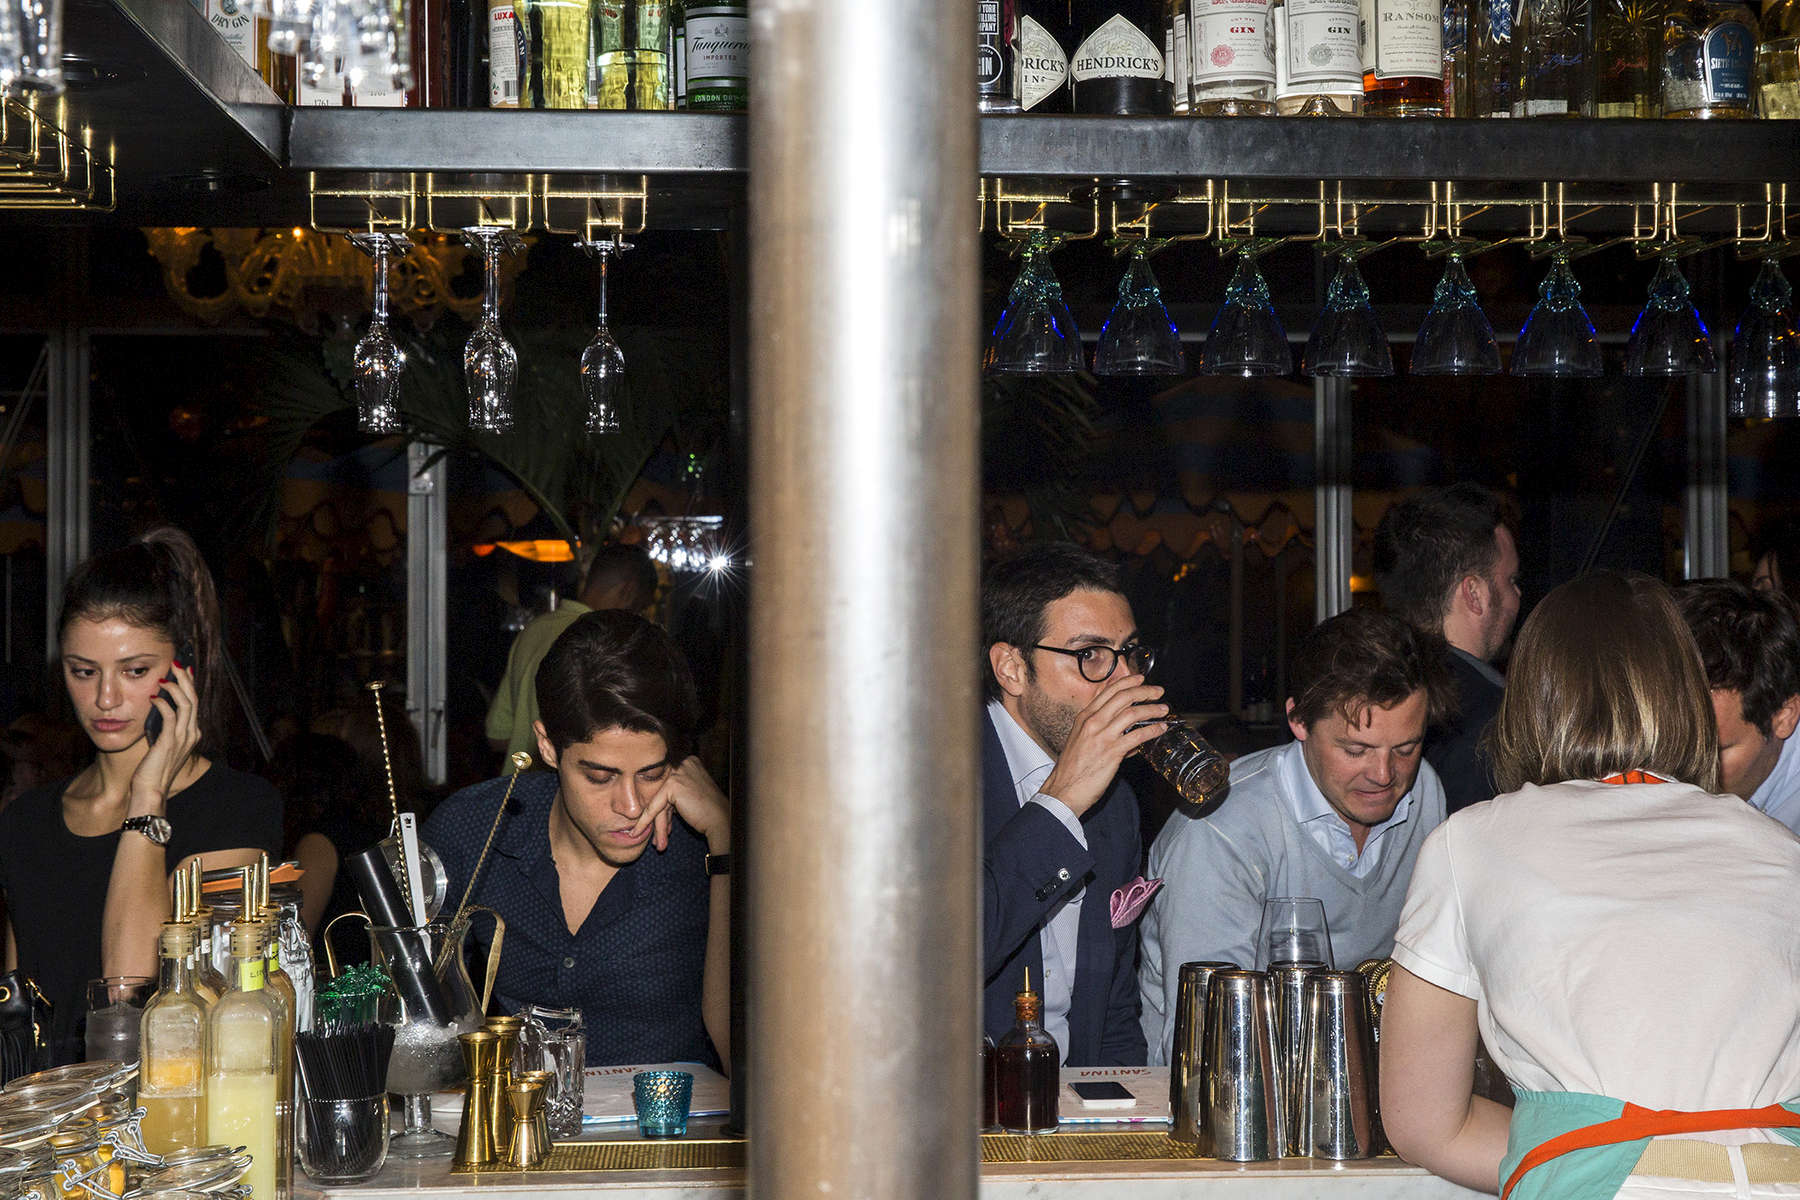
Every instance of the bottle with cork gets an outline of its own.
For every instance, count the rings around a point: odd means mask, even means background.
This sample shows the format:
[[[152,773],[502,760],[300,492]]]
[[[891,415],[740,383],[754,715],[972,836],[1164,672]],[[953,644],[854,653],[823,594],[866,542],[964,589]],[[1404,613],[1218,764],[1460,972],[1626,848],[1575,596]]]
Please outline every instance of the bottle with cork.
[[[1027,967],[1023,989],[1015,998],[1016,1025],[999,1040],[994,1054],[997,1091],[998,1124],[1006,1133],[1047,1134],[1057,1129],[1060,1058],[1060,1050],[1054,1038],[1041,1025],[1042,999],[1032,990]]]

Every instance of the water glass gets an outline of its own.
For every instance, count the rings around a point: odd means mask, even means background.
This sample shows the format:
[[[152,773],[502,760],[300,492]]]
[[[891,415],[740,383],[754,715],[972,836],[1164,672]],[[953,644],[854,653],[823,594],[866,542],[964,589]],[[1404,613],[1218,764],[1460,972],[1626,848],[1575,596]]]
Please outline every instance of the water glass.
[[[111,1060],[128,1063],[139,1059],[139,1034],[144,1006],[155,988],[155,980],[139,976],[115,976],[88,981],[87,988],[86,1058],[90,1062]]]
[[[1272,965],[1310,963],[1331,967],[1334,963],[1324,908],[1321,900],[1307,897],[1275,897],[1265,901],[1262,921],[1257,937],[1258,970],[1268,970]]]
[[[301,1097],[297,1147],[300,1166],[311,1179],[324,1184],[340,1184],[367,1180],[379,1172],[387,1158],[389,1134],[389,1108],[386,1094],[354,1099],[313,1099]]]
[[[691,1073],[683,1071],[646,1071],[633,1075],[634,1099],[640,1134],[645,1137],[678,1137],[685,1135],[691,1100],[693,1077]]]
[[[551,1135],[558,1138],[571,1138],[580,1135],[583,1119],[585,1049],[585,1029],[580,1010],[531,1005],[522,1011],[521,1054],[522,1069],[528,1071],[543,1070],[552,1076],[546,1103]]]

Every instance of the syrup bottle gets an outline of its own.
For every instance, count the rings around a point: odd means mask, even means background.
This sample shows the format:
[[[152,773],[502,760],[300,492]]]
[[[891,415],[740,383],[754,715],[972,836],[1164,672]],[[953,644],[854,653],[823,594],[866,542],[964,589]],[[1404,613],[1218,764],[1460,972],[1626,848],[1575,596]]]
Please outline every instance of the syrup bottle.
[[[999,1125],[1009,1133],[1038,1134],[1053,1132],[1058,1126],[1058,1106],[1060,1050],[1055,1040],[1041,1027],[1041,998],[1031,990],[1027,968],[1024,989],[1015,998],[1016,1025],[999,1040],[994,1054]]]

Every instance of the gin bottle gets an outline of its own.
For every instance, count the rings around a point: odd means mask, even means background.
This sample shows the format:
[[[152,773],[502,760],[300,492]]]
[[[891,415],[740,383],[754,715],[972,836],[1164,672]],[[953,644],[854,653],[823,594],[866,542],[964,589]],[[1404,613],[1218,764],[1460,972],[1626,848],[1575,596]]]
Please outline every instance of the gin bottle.
[[[1162,43],[1163,23],[1159,0],[1075,0],[1072,6],[1077,44],[1070,61],[1074,111],[1081,113],[1168,116],[1172,111],[1169,81],[1166,77]]]
[[[1270,0],[1190,0],[1188,10],[1192,57],[1190,108],[1195,115],[1221,116],[1274,114],[1276,89],[1275,37]]]
[[[1363,101],[1360,52],[1358,37],[1359,9],[1357,0],[1277,0],[1271,19],[1275,35],[1277,80],[1276,109],[1280,115],[1332,116],[1360,114]]]
[[[1739,0],[1668,0],[1663,12],[1661,53],[1662,107],[1664,117],[1720,119],[1745,118],[1755,115],[1753,90],[1754,56],[1759,37],[1757,20],[1748,5]]]
[[[1039,113],[1068,113],[1072,107],[1068,54],[1073,48],[1070,0],[1016,0],[1017,26],[1015,53],[1014,91],[1019,111]]]
[[[1013,10],[1013,0],[977,0],[977,93],[979,110],[984,113],[1019,111],[1014,89],[1016,19]]]
[[[669,5],[663,0],[599,0],[593,6],[593,59],[590,84],[590,106],[602,109],[644,111],[667,110],[674,106],[674,90],[670,66]]]
[[[1659,116],[1661,99],[1657,61],[1659,57],[1659,9],[1655,0],[1599,0],[1595,29],[1595,114],[1600,117],[1627,118],[1651,118]]]
[[[743,0],[699,3],[689,0],[684,9],[684,48],[687,107],[695,111],[740,111],[747,108],[750,40],[748,4]]]
[[[1479,117],[1512,117],[1515,86],[1513,42],[1517,0],[1471,0],[1468,21],[1468,40],[1469,115]]]

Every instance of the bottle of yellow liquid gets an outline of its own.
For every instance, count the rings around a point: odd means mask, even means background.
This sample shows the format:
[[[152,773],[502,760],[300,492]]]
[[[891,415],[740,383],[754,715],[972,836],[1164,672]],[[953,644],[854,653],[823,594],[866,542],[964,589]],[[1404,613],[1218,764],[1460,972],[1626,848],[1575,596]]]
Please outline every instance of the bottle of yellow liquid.
[[[195,928],[198,940],[193,967],[193,981],[195,989],[205,1000],[209,1008],[228,988],[227,981],[215,965],[211,911],[204,901],[203,883],[200,862],[196,859],[190,865],[188,876],[186,918]]]
[[[253,1200],[288,1200],[288,1190],[279,1183],[292,1169],[283,1170],[292,1145],[283,1143],[278,1115],[279,1073],[284,1016],[278,998],[265,987],[266,949],[259,924],[241,921],[232,931],[232,986],[208,1014],[205,1041],[205,1085],[206,1140],[209,1144],[242,1145],[252,1154],[252,1166],[243,1181],[251,1187]]]
[[[290,1149],[281,1162],[282,1175],[276,1184],[284,1196],[291,1185],[292,1165],[291,1149],[294,1145],[294,1042],[297,1024],[298,1000],[293,982],[281,965],[279,954],[279,909],[269,902],[268,862],[265,854],[257,874],[257,891],[260,907],[256,910],[265,941],[266,989],[280,998],[283,1011],[283,1023],[278,1070],[279,1087],[277,1109],[283,1145]]]
[[[146,1113],[141,1126],[145,1146],[151,1153],[162,1154],[207,1144],[202,1123],[202,1076],[206,1007],[192,986],[190,960],[196,950],[196,934],[189,924],[173,922],[164,924],[160,939],[161,962],[159,991],[148,1002],[141,1017],[138,1098]]]

